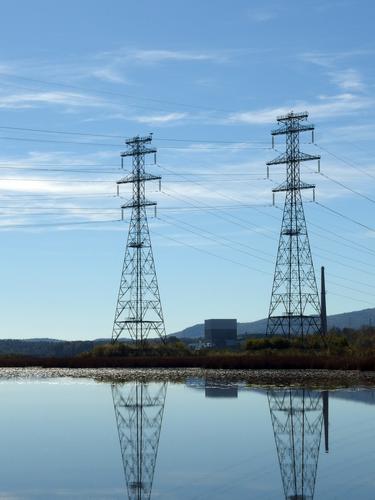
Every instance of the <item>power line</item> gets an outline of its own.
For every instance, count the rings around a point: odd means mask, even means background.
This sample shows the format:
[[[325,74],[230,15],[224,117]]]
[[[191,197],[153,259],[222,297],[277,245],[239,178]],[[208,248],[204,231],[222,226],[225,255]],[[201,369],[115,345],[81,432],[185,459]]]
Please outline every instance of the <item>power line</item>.
[[[42,227],[65,226],[77,225],[94,224],[108,223],[119,222],[123,222],[117,218],[112,220],[98,220],[82,221],[62,222],[44,223],[22,224],[10,224],[0,225],[0,230],[4,229],[23,228]]]
[[[314,143],[315,146],[321,150],[327,153],[336,159],[351,167],[352,168],[361,172],[367,176],[373,179],[375,179],[375,175],[372,174],[363,169],[356,164],[336,154],[321,146],[316,143]]]
[[[80,145],[91,146],[95,146],[114,147],[118,148],[122,145],[118,144],[108,143],[87,142],[71,141],[53,140],[45,139],[25,138],[4,136],[0,136],[0,140],[8,140],[26,142],[33,142],[44,143],[59,144]]]
[[[1,206],[0,204],[0,209],[5,209],[24,210],[28,211],[29,210],[59,210],[57,211],[64,210],[78,210],[76,211],[85,210],[97,210],[95,211],[102,210],[110,210],[116,211],[120,210],[116,207],[81,207],[73,206],[69,207],[63,206],[29,206],[25,207],[13,206]]]
[[[206,190],[211,193],[213,192],[224,198],[237,202],[237,203],[241,203],[240,201],[219,191],[207,188],[207,187],[196,181],[194,181],[194,184],[204,188]],[[247,227],[251,226],[259,228],[260,227],[252,223],[250,223],[239,217],[232,214],[226,214],[230,217],[241,222],[243,224],[238,224],[238,222],[237,221],[237,225],[241,225],[244,227],[243,222],[244,223],[248,226]],[[175,174],[175,175],[179,175],[184,178],[185,176],[176,172],[166,167],[159,165],[162,169],[166,170]],[[262,214],[262,212],[258,209],[254,207],[255,210]],[[171,190],[171,187],[167,189]],[[262,235],[266,237],[268,236],[266,235]],[[272,217],[271,215],[268,216]]]
[[[358,284],[375,289],[375,285],[369,284],[361,281],[355,280],[350,279],[345,276],[345,277],[330,273],[330,276],[334,277],[334,278],[343,280],[354,283],[354,284]]]
[[[103,193],[77,193],[73,194],[49,193],[51,194],[43,193],[17,193],[17,192],[10,194],[1,192],[0,188],[0,200],[5,199],[11,198],[12,200],[15,198],[29,198],[31,197],[37,199],[37,200],[45,198],[49,200],[52,199],[74,199],[83,197],[98,198],[106,197],[109,198],[117,198],[117,195],[113,194]]]
[[[78,183],[82,182],[87,184],[88,181],[85,179],[63,179],[41,178],[34,178],[30,177],[26,179],[17,177],[15,178],[0,178],[0,182],[2,181],[6,181],[29,182],[42,182],[46,181],[56,183],[73,183],[78,182]],[[109,184],[113,181],[101,179],[92,179],[88,182],[93,183],[105,183]],[[1,185],[0,188],[1,190]]]
[[[103,133],[96,133],[76,131],[57,130],[49,129],[31,128],[0,125],[0,129],[20,131],[24,131],[42,133],[52,134],[67,135],[89,137],[96,137],[120,139],[125,139],[124,135],[118,135]],[[195,143],[232,144],[240,146],[244,144],[248,145],[259,144],[269,144],[265,141],[251,141],[245,140],[241,141],[239,140],[235,141],[210,139],[198,139],[176,138],[167,138],[154,136],[153,140],[161,141],[190,143],[197,144]],[[267,149],[272,149],[268,147]]]
[[[358,299],[334,292],[328,292],[329,295],[333,295],[338,297],[343,298],[357,302],[367,304],[373,307],[374,307],[374,303],[367,301],[366,301],[362,299]]]
[[[352,261],[357,263],[362,264],[368,267],[368,263],[358,259],[354,259],[352,258],[337,252],[335,252],[335,257],[339,257],[346,260]],[[319,247],[315,245],[315,248],[322,252],[328,253],[330,256],[332,253],[332,252],[323,248]]]
[[[319,202],[315,201],[315,203],[319,206],[332,213],[339,217],[343,218],[351,222],[368,230],[375,233],[375,229],[354,219],[331,208],[326,206]]]
[[[229,199],[235,199],[227,196],[222,193],[221,193],[217,191],[213,191],[215,192],[219,194],[219,195]],[[362,272],[368,272],[358,268],[354,268],[354,266],[350,266],[346,265],[346,267],[351,267],[356,270]],[[258,209],[259,212],[278,220],[278,218],[276,217],[274,217],[270,214],[265,214],[259,210]],[[357,262],[357,260],[353,259],[343,256],[344,259],[355,261]],[[198,185],[202,185],[200,183],[196,182],[194,182]],[[323,257],[327,260],[331,260],[329,258],[325,257]],[[165,167],[160,167],[165,169],[167,168]],[[265,235],[263,236],[267,237],[269,236]],[[271,238],[269,239],[275,239],[273,238],[269,237]],[[208,189],[204,187],[205,186],[202,186],[206,189]],[[336,261],[332,261],[335,262],[336,264]],[[171,171],[168,169],[167,169],[167,170]],[[232,214],[227,214],[230,215]],[[228,219],[223,219],[226,220]]]
[[[24,142],[30,142],[55,144],[76,145],[108,147],[114,147],[118,149],[122,146],[121,144],[107,143],[90,142],[76,141],[67,141],[52,139],[41,139],[21,137],[0,136],[0,140],[6,140]],[[220,149],[232,150],[255,149],[265,150],[269,150],[269,147],[253,147],[249,144],[244,146],[225,146]],[[203,152],[213,150],[217,150],[217,146],[210,147],[208,146],[203,146],[193,150],[196,151]],[[161,146],[157,149],[166,150],[182,150],[181,147],[175,146]],[[193,151],[190,147],[188,151]],[[186,148],[182,149],[186,151]]]
[[[358,191],[357,191],[350,187],[339,181],[334,179],[326,174],[322,172],[319,172],[320,175],[334,183],[355,194],[371,202],[371,203],[375,203],[375,199],[371,198],[368,196]]]
[[[54,81],[50,81],[42,79],[36,79],[18,75],[9,75],[8,73],[0,72],[0,75],[20,80],[32,82],[39,84],[56,86],[59,87],[68,88],[105,95],[103,94],[119,97],[125,97],[131,99],[147,101],[176,106],[180,106],[188,108],[205,110],[205,111],[230,113],[234,110],[223,110],[207,107],[172,101],[140,96],[136,96],[128,94],[93,88],[89,88],[82,86]],[[125,105],[145,109],[154,109],[158,111],[165,111],[165,109],[158,108],[154,108],[128,103]],[[13,85],[3,81],[2,84],[9,85]],[[30,90],[29,87],[25,89]],[[35,91],[36,89],[30,89]]]
[[[182,241],[155,231],[153,233],[161,237],[174,242],[180,245],[186,246],[194,249],[195,250],[209,255],[231,263],[263,274],[272,275],[265,271],[255,268],[251,267],[247,265],[231,259],[224,257],[212,252],[195,246],[189,243],[183,242]]]
[[[250,253],[234,247],[233,244],[238,244],[245,247],[249,247],[248,246],[221,236],[219,237],[209,230],[208,234],[215,236],[213,238],[201,233],[202,232],[206,232],[208,231],[199,228],[191,224],[184,222],[181,224],[190,227],[194,230],[184,227],[180,224],[166,220],[167,219],[158,217],[161,220],[176,227],[180,228],[192,234],[198,235],[198,236],[214,242],[228,247],[240,252],[247,254],[251,256],[262,260],[268,263],[272,262],[268,259],[263,259],[257,256]],[[363,294],[368,295],[368,291],[363,291],[356,288],[345,286],[347,285],[341,285],[331,280],[330,283],[343,288]],[[372,286],[365,283],[352,280],[347,280],[357,284],[361,284],[372,287]],[[230,245],[224,244],[219,240],[224,240],[233,243]],[[347,279],[340,276],[335,277],[342,279]],[[199,232],[193,229],[198,229]],[[349,267],[346,264],[345,267]]]
[[[268,263],[272,263],[271,259],[266,259],[244,250],[236,248],[234,245],[238,245],[245,248],[248,248],[256,252],[262,252],[263,255],[270,255],[265,252],[244,244],[240,242],[235,241],[221,235],[220,236],[210,231],[198,227],[184,221],[180,221],[180,223],[173,222],[164,218],[157,217],[161,220],[180,228],[193,234],[195,234],[201,237],[235,250],[236,251],[249,255],[254,258],[261,260]],[[168,216],[169,219],[173,218],[174,222],[176,219],[170,216]],[[223,243],[223,241],[231,243]]]
[[[220,209],[216,211],[210,210],[210,206],[205,204],[197,205],[186,200],[185,198],[190,199],[192,198],[185,196],[181,197],[181,196],[178,197],[166,192],[162,189],[162,193],[168,196],[181,201],[190,205],[195,208],[202,210],[206,210],[209,214],[215,216],[215,217],[230,223],[247,230],[255,228],[260,228],[260,226],[249,222],[232,214],[228,213],[224,210]],[[258,233],[262,236],[273,240],[274,238],[268,235],[263,233]],[[169,191],[177,192],[168,187]]]
[[[346,265],[348,264],[342,264],[344,267],[350,267],[355,270],[358,271],[368,274],[370,272],[357,267]],[[357,260],[349,257],[343,256],[345,255],[340,254],[341,257],[347,260],[349,260],[357,262]],[[326,257],[321,257],[325,259],[325,260],[329,260],[335,263],[341,264],[341,263],[336,260],[330,259]],[[321,249],[322,251],[327,252],[326,250],[322,249]],[[198,209],[201,209],[201,207],[198,207]],[[365,265],[367,264],[365,263],[364,263]],[[228,221],[231,222],[233,221]],[[273,237],[272,239],[274,239]]]
[[[70,172],[76,173],[98,174],[97,173],[117,174],[120,169],[108,171],[104,170],[93,170],[70,168],[72,169],[60,168],[48,168],[33,166],[28,167],[15,165],[0,165],[0,169],[5,170],[19,170],[29,172],[37,171],[40,172],[45,172],[72,173]]]
[[[324,236],[320,236],[316,231],[309,231],[315,234],[319,237],[324,237],[324,238],[334,242],[334,243],[342,245],[357,251],[361,251],[375,257],[375,251],[368,247],[350,239],[343,236],[335,232],[330,229],[329,230],[313,222],[309,222],[309,224],[328,234],[324,234]],[[350,243],[350,244],[336,241],[330,236],[334,235],[337,238]]]

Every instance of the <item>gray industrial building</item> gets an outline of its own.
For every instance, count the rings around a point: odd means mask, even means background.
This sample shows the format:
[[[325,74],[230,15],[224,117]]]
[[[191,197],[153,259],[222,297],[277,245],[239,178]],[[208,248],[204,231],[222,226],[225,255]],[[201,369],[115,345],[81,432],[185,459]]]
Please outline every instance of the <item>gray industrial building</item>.
[[[233,347],[237,345],[237,319],[210,319],[205,321],[205,340],[210,343],[215,347],[221,348],[226,347]]]
[[[206,381],[205,388],[205,398],[238,398],[238,385],[227,385],[223,383],[222,384],[209,382]]]

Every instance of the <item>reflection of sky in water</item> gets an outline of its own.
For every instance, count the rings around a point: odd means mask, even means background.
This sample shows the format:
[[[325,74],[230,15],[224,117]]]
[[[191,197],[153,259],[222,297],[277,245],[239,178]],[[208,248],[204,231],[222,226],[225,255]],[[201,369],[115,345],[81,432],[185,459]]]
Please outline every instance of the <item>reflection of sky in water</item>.
[[[0,383],[0,393],[2,398],[0,464],[0,498],[14,499],[29,498],[126,499],[127,495],[110,384],[62,379],[53,383],[8,381]],[[255,391],[241,387],[238,391],[217,387],[208,393],[204,383],[194,382],[192,386],[168,384],[151,498],[167,500],[230,499],[283,499],[284,495],[266,391]],[[325,455],[322,435],[314,499],[375,499],[375,392],[346,392],[334,392],[329,401],[330,451]]]

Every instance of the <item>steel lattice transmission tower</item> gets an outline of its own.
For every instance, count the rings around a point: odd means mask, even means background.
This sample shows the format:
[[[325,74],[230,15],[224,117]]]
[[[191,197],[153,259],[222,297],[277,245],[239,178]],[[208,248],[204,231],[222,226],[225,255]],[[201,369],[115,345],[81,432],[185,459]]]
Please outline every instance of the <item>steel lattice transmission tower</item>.
[[[135,382],[121,385],[117,384],[112,384],[112,394],[119,439],[125,477],[129,500],[150,500],[159,442],[167,388],[167,383],[151,384]]]
[[[286,390],[273,390],[268,392],[268,397],[270,412],[285,496],[285,500],[313,500],[315,487],[320,446],[323,425],[326,421],[324,412],[328,413],[328,402],[325,403],[324,393],[302,389],[290,389]],[[328,448],[328,422],[327,425],[327,438],[326,445]]]
[[[320,160],[320,156],[307,154],[300,151],[300,132],[311,131],[313,140],[314,126],[305,122],[308,116],[308,112],[298,113],[291,112],[277,118],[280,127],[272,131],[272,142],[274,146],[274,136],[286,135],[286,151],[273,160],[267,163],[267,172],[270,166],[286,164],[286,181],[273,190],[273,197],[278,191],[286,193],[272,292],[267,327],[267,334],[282,334],[290,336],[300,336],[321,331],[320,318],[320,303],[311,253],[304,212],[301,193],[305,189],[315,189],[314,185],[302,182],[300,178],[300,161]]]
[[[133,193],[132,200],[122,205],[122,214],[125,209],[132,209],[124,261],[112,334],[112,342],[115,342],[123,332],[138,344],[143,344],[148,337],[158,337],[165,341],[165,327],[149,231],[146,208],[152,206],[156,207],[156,203],[145,199],[145,181],[158,180],[160,185],[161,177],[152,175],[145,171],[145,156],[151,154],[156,155],[156,148],[147,146],[152,142],[152,134],[143,138],[138,136],[126,141],[129,150],[120,154],[123,163],[123,157],[132,157],[132,173],[117,181],[117,191],[121,184],[131,183],[133,187]]]

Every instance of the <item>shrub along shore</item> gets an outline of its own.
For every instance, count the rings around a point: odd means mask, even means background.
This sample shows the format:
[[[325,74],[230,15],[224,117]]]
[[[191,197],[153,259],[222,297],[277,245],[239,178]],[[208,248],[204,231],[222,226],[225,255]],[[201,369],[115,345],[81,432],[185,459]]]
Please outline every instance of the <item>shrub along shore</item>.
[[[244,341],[238,350],[207,350],[193,351],[183,342],[171,339],[166,343],[147,343],[141,347],[126,343],[119,343],[98,345],[91,350],[75,356],[44,356],[8,354],[0,356],[0,367],[24,367],[61,368],[191,368],[236,370],[253,369],[343,370],[375,371],[375,329],[368,327],[358,331],[347,330],[330,332],[325,339],[314,334],[304,339],[288,339],[284,337],[251,338]]]
[[[290,369],[309,370],[314,369],[375,371],[375,356],[359,356],[361,357],[327,355],[313,356],[305,354],[290,354],[265,353],[261,354],[221,354],[186,356],[130,356],[126,357],[108,356],[96,357],[92,356],[82,357],[70,357],[60,358],[46,357],[42,358],[25,356],[12,356],[0,357],[0,367],[32,367],[55,368],[178,368],[229,369]]]

